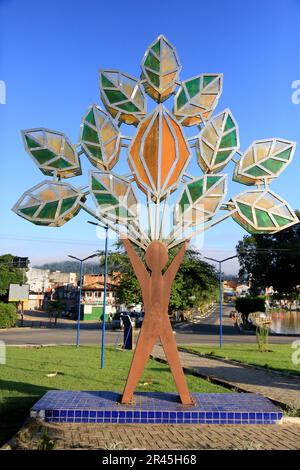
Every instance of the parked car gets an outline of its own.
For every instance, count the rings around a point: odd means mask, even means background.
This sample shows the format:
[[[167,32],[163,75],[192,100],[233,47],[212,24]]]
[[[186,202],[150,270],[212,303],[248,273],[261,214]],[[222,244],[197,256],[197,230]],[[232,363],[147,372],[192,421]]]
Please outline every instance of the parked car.
[[[124,315],[128,315],[128,312],[126,311],[121,311],[123,312],[118,312],[113,315],[111,323],[113,331],[114,330],[123,328],[122,327],[121,316]]]
[[[112,318],[111,324],[113,330],[120,329],[122,328],[122,323],[121,319],[122,315],[129,315],[133,323],[133,324],[136,328],[140,328],[142,324],[144,316],[144,312],[133,312],[123,311],[121,312],[115,313]]]
[[[135,320],[135,327],[137,328],[141,328],[144,318],[144,312],[139,312],[138,315]]]

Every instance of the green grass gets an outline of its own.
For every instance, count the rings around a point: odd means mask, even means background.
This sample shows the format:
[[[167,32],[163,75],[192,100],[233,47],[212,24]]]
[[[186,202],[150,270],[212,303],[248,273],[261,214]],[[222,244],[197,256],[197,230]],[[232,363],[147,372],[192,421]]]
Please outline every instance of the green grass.
[[[56,346],[54,347],[34,347],[30,348],[16,347],[7,347],[7,365],[0,365],[0,445],[9,439],[18,429],[29,414],[30,407],[44,394],[50,389],[83,390],[112,390],[122,392],[129,369],[133,352],[116,350],[112,347],[106,347],[105,368],[100,370],[100,347],[86,346],[81,346],[77,352],[74,346]],[[150,360],[139,383],[138,391],[164,391],[175,392],[176,390],[169,368],[164,364]],[[228,392],[227,389],[191,375],[187,375],[188,386],[191,392],[206,392],[217,393]],[[47,377],[47,374],[57,372],[56,377]]]
[[[290,344],[269,344],[268,348],[268,352],[259,352],[256,344],[235,344],[233,345],[224,345],[221,352],[218,346],[204,345],[198,346],[194,345],[182,346],[182,347],[191,351],[199,352],[207,354],[211,354],[216,356],[220,356],[224,358],[231,359],[249,364],[261,366],[270,369],[287,372],[300,375],[300,365],[293,364],[292,359],[292,355],[296,349],[292,349]]]

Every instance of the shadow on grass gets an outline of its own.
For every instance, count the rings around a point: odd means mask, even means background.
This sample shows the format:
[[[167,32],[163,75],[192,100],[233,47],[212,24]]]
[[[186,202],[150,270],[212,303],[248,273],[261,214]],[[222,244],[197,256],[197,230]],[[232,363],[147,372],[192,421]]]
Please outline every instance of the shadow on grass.
[[[0,403],[0,446],[4,445],[19,429],[27,418],[29,417],[30,409],[36,401],[50,389],[43,386],[39,386],[28,383],[0,380],[0,390],[11,392],[13,396],[5,396]],[[15,391],[17,394],[14,396]]]

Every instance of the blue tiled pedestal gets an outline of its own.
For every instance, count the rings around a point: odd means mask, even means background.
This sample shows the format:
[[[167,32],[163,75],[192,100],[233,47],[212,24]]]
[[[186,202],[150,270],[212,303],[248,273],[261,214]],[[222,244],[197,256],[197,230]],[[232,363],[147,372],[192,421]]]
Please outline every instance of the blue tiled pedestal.
[[[282,417],[282,412],[267,399],[259,395],[248,393],[236,393],[220,394],[198,393],[192,394],[195,403],[194,407],[183,405],[178,402],[178,395],[171,393],[147,392],[138,392],[134,395],[135,403],[130,405],[120,405],[121,394],[110,391],[56,391],[48,391],[31,409],[31,417],[37,416],[49,422],[103,423],[124,423],[205,424],[276,424]]]

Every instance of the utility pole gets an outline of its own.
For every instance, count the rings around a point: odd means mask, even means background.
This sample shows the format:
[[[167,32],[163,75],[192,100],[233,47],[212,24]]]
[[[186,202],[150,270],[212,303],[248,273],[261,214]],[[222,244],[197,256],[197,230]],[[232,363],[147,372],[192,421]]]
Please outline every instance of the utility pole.
[[[79,289],[78,306],[77,327],[76,346],[77,350],[79,348],[80,332],[80,323],[81,303],[82,294],[83,270],[83,262],[87,260],[98,256],[98,254],[94,254],[82,259],[81,259],[77,257],[70,255],[67,256],[69,257],[76,260],[80,263],[80,278]]]
[[[103,370],[104,366],[105,343],[106,326],[105,321],[106,315],[106,311],[107,289],[107,272],[108,266],[107,268],[108,258],[108,231],[109,227],[107,225],[103,225],[92,221],[88,221],[89,224],[101,227],[101,228],[105,229],[106,233],[105,240],[105,257],[104,280],[104,295],[103,300],[102,323],[102,332],[101,355],[101,367]]]
[[[222,260],[218,260],[213,258],[208,257],[204,257],[204,258],[215,262],[218,263],[219,267],[219,291],[220,299],[219,318],[219,341],[220,349],[222,349],[223,341],[223,304],[223,293],[222,272],[222,263],[223,263],[231,259],[237,258],[237,254],[233,256],[229,257]]]

